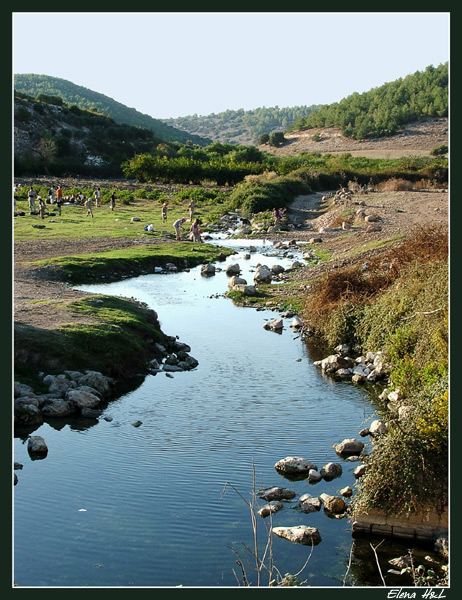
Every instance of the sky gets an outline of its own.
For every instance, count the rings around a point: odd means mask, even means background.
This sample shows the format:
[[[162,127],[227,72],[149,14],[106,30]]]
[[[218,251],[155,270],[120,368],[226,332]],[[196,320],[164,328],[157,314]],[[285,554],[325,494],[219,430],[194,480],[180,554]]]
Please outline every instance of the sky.
[[[159,120],[196,114],[203,116],[228,110],[304,106],[334,103],[355,92],[362,93],[431,66],[437,66],[449,60],[450,12],[407,12],[69,12],[12,12],[13,49],[13,73],[33,73],[58,77],[102,94]],[[40,43],[28,44],[27,31],[53,32],[50,43],[42,36]]]

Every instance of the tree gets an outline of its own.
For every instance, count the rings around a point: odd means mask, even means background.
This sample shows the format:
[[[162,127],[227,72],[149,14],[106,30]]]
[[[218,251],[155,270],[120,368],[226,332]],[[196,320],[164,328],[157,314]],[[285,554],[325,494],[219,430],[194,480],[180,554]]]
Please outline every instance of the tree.
[[[268,133],[264,133],[258,137],[258,144],[260,145],[267,144],[269,141],[270,137]]]
[[[269,145],[276,147],[278,147],[284,144],[285,140],[284,133],[279,131],[280,132],[272,132],[269,137]]]

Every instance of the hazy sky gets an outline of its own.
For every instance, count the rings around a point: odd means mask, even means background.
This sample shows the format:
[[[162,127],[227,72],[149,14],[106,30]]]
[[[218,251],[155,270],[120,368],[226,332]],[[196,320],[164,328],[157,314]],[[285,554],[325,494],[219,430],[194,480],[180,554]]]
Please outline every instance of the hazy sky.
[[[195,114],[202,115],[240,109],[249,110],[264,106],[288,107],[336,102],[354,92],[364,92],[432,65],[436,66],[449,60],[449,12],[332,12],[328,13],[314,12],[125,12],[81,12],[69,13],[47,12],[13,12],[13,72],[43,74],[58,77],[106,95],[123,104],[156,118],[168,118]],[[28,43],[30,35],[37,41]]]

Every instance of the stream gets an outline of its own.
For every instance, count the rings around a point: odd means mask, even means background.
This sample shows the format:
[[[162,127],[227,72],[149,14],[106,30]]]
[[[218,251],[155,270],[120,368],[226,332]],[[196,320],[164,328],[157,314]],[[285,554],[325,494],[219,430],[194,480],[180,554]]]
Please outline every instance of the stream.
[[[227,289],[226,263],[239,263],[242,276],[251,284],[256,263],[287,266],[301,258],[295,253],[273,256],[274,246],[263,240],[217,240],[213,242],[237,248],[239,253],[216,265],[222,270],[207,278],[201,276],[200,267],[177,273],[143,275],[114,283],[79,286],[80,290],[139,299],[158,313],[162,331],[191,346],[190,354],[200,362],[194,371],[146,375],[139,386],[110,402],[99,419],[56,419],[45,422],[33,434],[43,436],[50,450],[45,460],[31,460],[27,451],[27,438],[14,438],[14,459],[24,465],[14,489],[14,581],[19,587],[235,587],[242,584],[242,572],[235,562],[240,557],[249,580],[256,586],[255,562],[245,547],[255,547],[249,508],[255,470],[255,489],[278,486],[293,489],[298,495],[273,516],[273,526],[310,525],[318,528],[322,539],[298,579],[313,587],[340,587],[348,570],[347,586],[381,586],[381,581],[368,540],[355,540],[353,553],[350,521],[330,518],[322,511],[305,515],[294,508],[301,494],[334,494],[347,485],[355,488],[353,471],[358,464],[338,458],[332,446],[347,438],[353,438],[375,418],[373,402],[363,388],[326,379],[312,361],[325,357],[315,345],[303,341],[290,326],[292,318],[286,320],[281,334],[263,329],[264,322],[279,316],[278,312],[237,307],[223,295]],[[340,462],[344,471],[338,479],[311,484],[306,480],[290,481],[277,473],[273,464],[286,456],[301,456],[321,467],[330,462]],[[274,563],[281,574],[299,572],[312,549],[273,536]],[[407,545],[388,541],[380,547],[392,557],[407,554]],[[258,516],[258,553],[263,553],[266,541],[265,522]],[[250,243],[258,248],[247,261],[242,255]],[[393,584],[407,585],[399,577]]]

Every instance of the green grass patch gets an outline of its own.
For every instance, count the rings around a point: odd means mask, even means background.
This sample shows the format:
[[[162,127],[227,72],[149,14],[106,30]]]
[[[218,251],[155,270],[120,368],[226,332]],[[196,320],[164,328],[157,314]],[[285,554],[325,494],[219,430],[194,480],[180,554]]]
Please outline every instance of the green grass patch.
[[[33,265],[53,268],[49,274],[50,278],[71,283],[83,283],[104,277],[106,281],[113,281],[127,275],[137,275],[144,271],[151,271],[157,266],[163,267],[168,263],[173,263],[180,269],[191,268],[197,265],[223,259],[236,252],[232,249],[219,247],[207,244],[195,244],[188,242],[178,242],[165,242],[97,253],[60,257],[32,262]]]
[[[235,305],[240,306],[257,306],[261,304],[261,302],[267,298],[266,294],[262,293],[261,291],[257,291],[255,295],[251,296],[250,295],[246,295],[242,292],[237,290],[231,290],[225,293],[226,297],[231,299]]]
[[[319,246],[315,246],[314,249],[314,256],[318,259],[323,262],[329,261],[332,257],[333,255],[333,251],[329,249],[321,248]]]
[[[129,300],[102,295],[91,295],[72,302],[60,302],[60,308],[82,317],[82,323],[64,324],[57,330],[44,330],[29,326],[20,325],[15,328],[15,378],[27,383],[35,381],[37,370],[49,373],[59,373],[65,370],[84,370],[90,368],[113,377],[123,377],[138,370],[143,371],[146,366],[146,361],[155,354],[154,342],[162,342],[165,336],[162,332],[155,312]]]
[[[345,254],[345,256],[355,256],[370,250],[392,246],[397,243],[404,241],[405,237],[401,235],[397,235],[387,239],[377,240],[372,241],[358,248],[356,248]]]
[[[304,300],[304,297],[300,290],[300,289],[303,284],[302,282],[287,282],[289,283],[269,284],[260,284],[259,287],[260,299],[266,302],[271,302],[274,306],[278,306],[281,311],[291,311],[298,314],[302,309]]]

